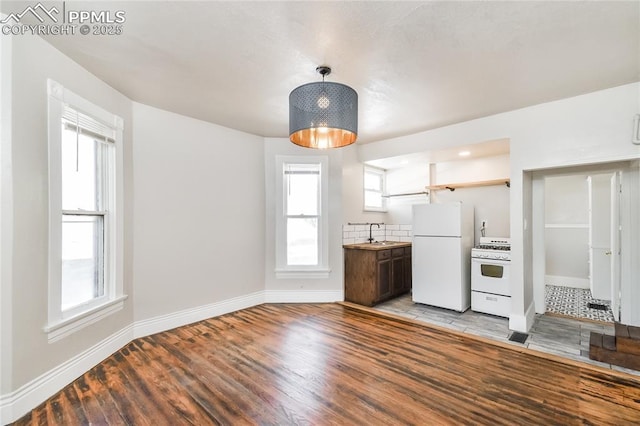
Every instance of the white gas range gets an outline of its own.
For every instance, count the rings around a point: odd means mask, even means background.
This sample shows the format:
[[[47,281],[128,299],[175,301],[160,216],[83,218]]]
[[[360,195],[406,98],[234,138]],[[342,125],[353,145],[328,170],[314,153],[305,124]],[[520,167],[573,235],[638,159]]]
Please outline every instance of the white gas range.
[[[511,309],[509,272],[510,266],[510,238],[481,237],[480,243],[471,249],[471,309],[478,312],[482,312],[504,317],[508,317]]]

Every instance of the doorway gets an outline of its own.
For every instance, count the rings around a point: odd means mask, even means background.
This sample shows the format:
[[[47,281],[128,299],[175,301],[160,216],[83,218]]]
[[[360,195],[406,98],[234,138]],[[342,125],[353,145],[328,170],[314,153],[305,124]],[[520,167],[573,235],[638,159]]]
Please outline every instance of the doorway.
[[[632,278],[635,272],[632,260],[638,251],[635,241],[640,233],[637,224],[639,183],[638,162],[619,162],[599,165],[569,167],[531,172],[532,256],[533,295],[536,313],[542,314],[558,305],[570,305],[569,299],[575,300],[573,308],[580,312],[581,308],[601,310],[604,306],[610,313],[608,319],[593,310],[588,310],[586,315],[574,315],[586,319],[600,321],[610,321],[612,316],[629,325],[640,320],[631,308],[640,304],[637,285]],[[587,308],[590,302],[594,308]]]
[[[612,244],[612,200],[610,180],[619,171],[603,173],[578,173],[544,177],[545,223],[544,235],[545,245],[545,313],[595,321],[614,322],[612,307]]]

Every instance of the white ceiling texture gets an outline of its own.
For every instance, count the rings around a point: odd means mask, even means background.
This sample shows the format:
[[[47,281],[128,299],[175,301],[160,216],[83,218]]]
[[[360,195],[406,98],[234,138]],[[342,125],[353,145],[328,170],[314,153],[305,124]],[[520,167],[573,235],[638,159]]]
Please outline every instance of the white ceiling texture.
[[[116,89],[136,101],[257,135],[288,138],[288,94],[300,84],[320,80],[314,69],[319,65],[330,65],[334,70],[327,80],[348,84],[359,93],[359,143],[381,140],[597,90],[640,81],[640,1],[593,1],[589,2],[519,1],[435,2],[405,1],[326,2],[322,1],[198,2],[185,1],[87,2],[66,2],[66,9],[123,10],[127,14],[122,36],[49,36],[47,41]]]

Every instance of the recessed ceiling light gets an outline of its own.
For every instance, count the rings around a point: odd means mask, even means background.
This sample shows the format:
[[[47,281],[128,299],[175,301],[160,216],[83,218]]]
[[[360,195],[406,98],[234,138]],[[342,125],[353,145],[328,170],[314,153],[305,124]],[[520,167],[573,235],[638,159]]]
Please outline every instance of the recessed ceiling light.
[[[459,156],[469,156],[471,154],[470,151],[461,151],[460,153],[459,151]]]

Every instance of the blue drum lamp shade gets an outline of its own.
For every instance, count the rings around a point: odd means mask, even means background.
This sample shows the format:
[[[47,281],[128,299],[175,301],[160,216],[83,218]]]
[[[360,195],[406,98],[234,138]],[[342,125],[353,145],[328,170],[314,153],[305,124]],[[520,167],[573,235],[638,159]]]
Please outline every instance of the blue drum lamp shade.
[[[330,73],[331,69],[325,66],[321,66],[316,69],[323,77],[323,82],[308,83],[298,87],[291,92],[289,98],[289,130],[291,142],[303,147],[320,149],[337,148],[349,145],[355,142],[357,138],[358,104],[358,96],[355,90],[343,84],[324,81],[324,77]]]

